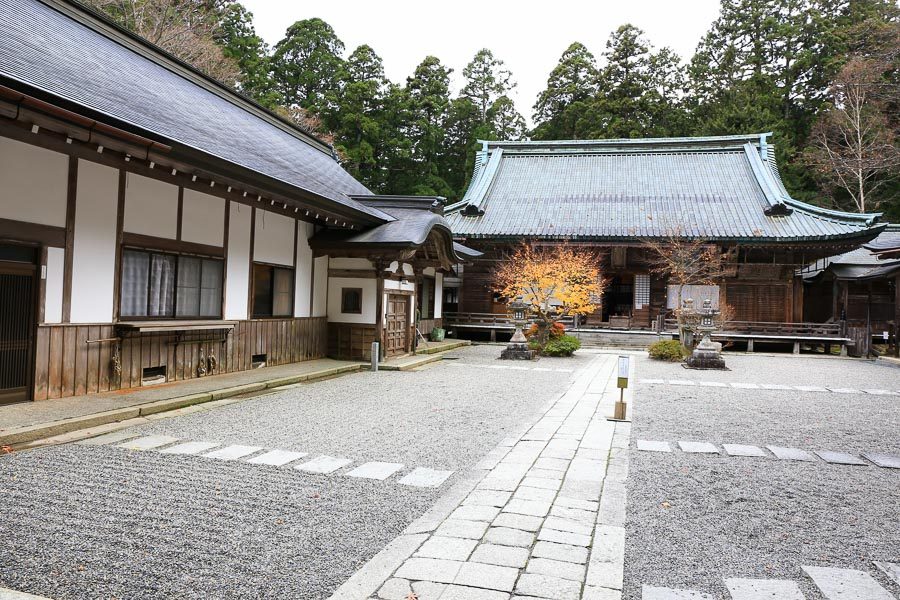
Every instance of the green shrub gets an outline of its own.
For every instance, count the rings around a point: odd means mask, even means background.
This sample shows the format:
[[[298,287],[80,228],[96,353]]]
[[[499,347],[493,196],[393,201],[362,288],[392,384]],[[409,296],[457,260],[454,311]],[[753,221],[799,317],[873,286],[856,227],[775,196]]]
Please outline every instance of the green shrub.
[[[678,362],[684,359],[686,355],[686,351],[678,340],[661,340],[651,344],[648,349],[649,356],[654,359],[667,361]]]
[[[574,352],[580,348],[580,340],[573,336],[567,335],[563,335],[557,338],[552,339],[543,347],[543,354],[549,356],[572,356]]]

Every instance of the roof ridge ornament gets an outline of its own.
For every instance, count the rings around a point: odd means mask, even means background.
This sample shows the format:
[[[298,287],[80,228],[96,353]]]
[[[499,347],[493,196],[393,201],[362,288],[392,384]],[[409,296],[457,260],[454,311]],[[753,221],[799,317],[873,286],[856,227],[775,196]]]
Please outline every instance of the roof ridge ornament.
[[[783,202],[779,202],[768,207],[764,209],[764,215],[771,217],[783,217],[791,215],[794,210],[784,203]]]

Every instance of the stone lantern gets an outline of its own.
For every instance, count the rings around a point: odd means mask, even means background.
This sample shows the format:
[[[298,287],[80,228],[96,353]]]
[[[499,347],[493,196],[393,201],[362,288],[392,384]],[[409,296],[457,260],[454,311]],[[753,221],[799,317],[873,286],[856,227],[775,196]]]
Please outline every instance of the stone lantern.
[[[703,303],[703,308],[698,312],[699,320],[696,330],[702,337],[701,341],[694,349],[687,361],[687,367],[699,369],[727,369],[721,354],[721,343],[712,342],[710,335],[716,328],[715,319],[720,312],[713,308],[710,298],[706,298]]]
[[[528,349],[527,340],[523,332],[523,329],[526,323],[528,304],[524,302],[522,296],[518,296],[517,298],[508,304],[509,314],[515,325],[515,331],[506,349],[502,351],[500,358],[514,360],[532,360],[536,352]]]

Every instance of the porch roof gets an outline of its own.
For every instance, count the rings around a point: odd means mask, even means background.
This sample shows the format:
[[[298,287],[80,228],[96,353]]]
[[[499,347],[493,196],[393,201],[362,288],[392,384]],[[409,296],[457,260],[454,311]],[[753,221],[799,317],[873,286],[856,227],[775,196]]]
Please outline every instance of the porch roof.
[[[827,210],[791,199],[778,174],[768,133],[755,135],[694,138],[531,142],[485,142],[477,157],[472,183],[461,201],[447,208],[449,225],[459,238],[532,238],[611,241],[666,236],[675,230],[685,237],[761,243],[842,241],[863,244],[883,230],[877,223],[881,214],[858,214]]]
[[[885,230],[873,240],[862,247],[833,257],[829,257],[810,266],[802,274],[804,281],[816,281],[827,273],[831,273],[837,280],[869,280],[890,277],[900,271],[900,257],[895,257],[889,261],[879,257],[878,251],[883,248],[900,247],[900,224],[887,224]]]
[[[282,190],[316,198],[337,212],[365,224],[383,223],[391,217],[350,197],[371,192],[342,169],[330,147],[248,99],[108,20],[102,15],[69,0],[0,0],[0,22],[4,23],[0,41],[0,83],[136,133],[208,159],[244,169]]]

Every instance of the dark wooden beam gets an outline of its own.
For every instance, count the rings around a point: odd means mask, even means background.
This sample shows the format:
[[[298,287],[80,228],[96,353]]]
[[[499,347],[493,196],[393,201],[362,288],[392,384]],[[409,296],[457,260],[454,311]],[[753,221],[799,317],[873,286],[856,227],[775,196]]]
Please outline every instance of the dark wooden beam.
[[[143,249],[192,254],[196,254],[219,258],[224,258],[225,252],[223,247],[209,245],[197,243],[174,240],[170,239],[125,232],[122,236],[123,245],[138,247]]]
[[[66,229],[62,227],[50,226],[0,218],[0,240],[5,240],[21,242],[28,242],[53,247],[64,248],[66,243]]]
[[[74,245],[74,234],[77,198],[78,160],[75,156],[69,156],[68,171],[66,217],[65,226],[65,245],[62,314],[62,323],[69,323],[71,319],[72,278],[74,261],[73,253]]]

